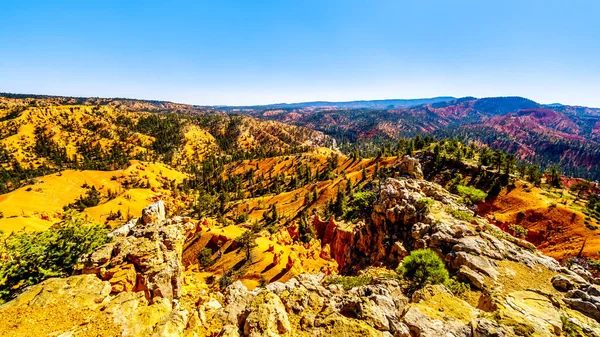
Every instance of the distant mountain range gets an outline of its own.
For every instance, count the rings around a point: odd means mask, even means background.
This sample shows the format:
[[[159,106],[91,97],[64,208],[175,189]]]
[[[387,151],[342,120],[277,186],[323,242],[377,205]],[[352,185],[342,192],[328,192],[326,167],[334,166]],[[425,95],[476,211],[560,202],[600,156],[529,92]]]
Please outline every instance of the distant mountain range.
[[[363,100],[340,102],[319,101],[295,103],[281,103],[265,105],[247,106],[220,106],[220,108],[227,109],[270,109],[291,108],[293,109],[315,107],[320,108],[361,108],[384,109],[389,109],[412,106],[426,104],[431,104],[453,100],[457,98],[449,96],[445,97],[423,98],[419,99],[397,99],[375,100]]]
[[[210,106],[190,105],[159,101],[111,98],[81,98],[38,95],[0,94],[0,108],[3,98],[18,98],[23,106],[57,104],[110,105],[116,109],[133,112],[172,113],[203,115],[245,114],[264,119],[308,127],[322,132],[336,139],[339,145],[348,142],[373,142],[378,145],[401,137],[409,137],[420,134],[446,138],[454,137],[484,143],[516,154],[520,160],[539,164],[544,167],[555,163],[561,165],[565,174],[572,176],[600,180],[600,109],[558,104],[543,104],[521,97],[464,98],[442,97],[418,99],[398,99],[366,101],[285,103],[257,106]],[[10,119],[12,115],[0,116],[0,120]]]
[[[390,141],[398,137],[407,137],[419,134],[429,134],[440,137],[457,137],[463,139],[482,142],[517,154],[518,158],[545,166],[554,163],[560,164],[568,175],[600,180],[600,109],[558,104],[544,105],[522,97],[506,97],[484,98],[466,97],[457,99],[440,97],[421,103],[417,100],[403,100],[404,106],[371,108],[368,101],[347,102],[323,106],[306,104],[302,107],[263,106],[251,108],[227,109],[228,112],[240,112],[261,118],[310,127],[335,137],[340,142],[350,142],[376,140],[380,142]]]

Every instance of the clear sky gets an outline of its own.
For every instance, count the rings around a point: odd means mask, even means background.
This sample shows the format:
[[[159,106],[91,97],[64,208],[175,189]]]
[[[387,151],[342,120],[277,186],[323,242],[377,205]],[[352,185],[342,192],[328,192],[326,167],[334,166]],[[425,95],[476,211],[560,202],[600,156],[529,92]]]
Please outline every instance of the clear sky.
[[[52,1],[0,0],[0,91],[78,96],[122,97],[168,100],[185,103],[238,105],[319,100],[343,100],[428,97],[445,95],[478,97],[516,95],[528,97],[542,103],[562,103],[600,107],[600,0],[508,0],[330,1],[324,0],[234,1],[222,0],[200,1]]]

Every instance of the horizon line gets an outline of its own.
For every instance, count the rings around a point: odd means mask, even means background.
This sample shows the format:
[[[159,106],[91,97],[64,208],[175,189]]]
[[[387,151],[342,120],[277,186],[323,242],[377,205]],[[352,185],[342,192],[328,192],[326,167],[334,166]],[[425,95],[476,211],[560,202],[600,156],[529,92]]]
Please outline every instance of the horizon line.
[[[261,104],[243,104],[239,105],[219,104],[201,104],[195,103],[179,102],[163,99],[134,98],[130,97],[108,96],[90,96],[70,95],[50,94],[28,93],[19,93],[0,91],[0,97],[6,97],[10,95],[17,96],[22,96],[22,98],[36,98],[33,96],[39,96],[51,98],[95,99],[129,100],[153,102],[158,102],[187,105],[192,106],[218,108],[253,107],[260,107],[280,105],[289,105],[313,103],[341,103],[368,102],[391,101],[428,100],[446,98],[449,100],[455,100],[467,98],[479,99],[492,98],[521,98],[530,100],[538,104],[549,106],[556,105],[580,107],[593,108],[599,108],[597,107],[588,106],[577,104],[578,105],[565,104],[557,102],[549,103],[541,103],[525,96],[515,95],[506,95],[479,97],[470,95],[458,97],[450,95],[441,95],[429,97],[405,98],[367,99],[345,100],[336,101],[334,100],[312,100],[292,102],[281,102]]]

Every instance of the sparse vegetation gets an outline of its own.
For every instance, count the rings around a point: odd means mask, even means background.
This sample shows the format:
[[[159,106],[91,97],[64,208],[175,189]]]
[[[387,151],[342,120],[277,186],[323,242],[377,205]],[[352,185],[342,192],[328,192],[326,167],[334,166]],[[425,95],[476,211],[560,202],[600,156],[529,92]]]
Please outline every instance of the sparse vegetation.
[[[206,248],[201,249],[198,256],[198,262],[201,267],[205,268],[211,266],[214,262],[212,259],[212,255],[213,253],[211,249],[204,247]]]
[[[349,290],[353,288],[368,285],[372,282],[372,277],[364,275],[356,276],[344,276],[340,275],[338,276],[330,277],[325,281],[325,285],[329,285],[334,284],[339,285],[345,290]]]
[[[244,233],[237,238],[236,237],[236,242],[239,244],[240,248],[244,250],[245,252],[246,259],[251,261],[252,259],[252,249],[257,246],[256,242],[256,235],[254,232],[250,231],[245,231]]]
[[[466,292],[470,290],[470,285],[467,283],[461,282],[456,279],[456,277],[452,277],[447,279],[447,280],[444,284],[454,295],[458,297],[462,297],[464,296]]]
[[[457,190],[458,194],[470,205],[476,204],[484,201],[487,196],[487,193],[474,187],[461,185],[457,185]]]
[[[582,332],[580,328],[569,319],[569,317],[562,315],[561,317],[562,329],[565,336],[570,337],[585,337],[584,333]]]
[[[32,232],[19,231],[1,239],[0,254],[7,258],[0,260],[0,300],[7,300],[26,287],[37,283],[49,277],[60,277],[70,275],[80,256],[90,252],[108,241],[107,235],[108,230],[105,226],[87,223],[83,219],[73,212],[68,212],[63,221],[56,224],[46,231]]]
[[[234,282],[234,279],[233,270],[229,270],[229,271],[224,272],[222,276],[219,278],[218,283],[220,288],[223,289],[230,285]]]
[[[473,219],[473,215],[465,211],[459,210],[451,207],[447,207],[446,206],[445,211],[452,216],[457,219],[465,221],[470,221]]]
[[[528,230],[522,226],[520,225],[515,224],[511,224],[509,227],[510,230],[513,231],[515,237],[521,238],[525,238],[527,236],[528,232]]]
[[[410,288],[415,289],[419,289],[428,284],[443,284],[447,282],[449,277],[448,273],[441,258],[436,253],[429,249],[421,249],[412,251],[409,256],[405,257],[397,270],[397,272],[410,282]]]
[[[347,211],[344,218],[348,221],[353,221],[369,217],[372,211],[373,204],[375,200],[376,196],[374,192],[366,191],[360,191],[353,194],[351,199],[348,205]]]

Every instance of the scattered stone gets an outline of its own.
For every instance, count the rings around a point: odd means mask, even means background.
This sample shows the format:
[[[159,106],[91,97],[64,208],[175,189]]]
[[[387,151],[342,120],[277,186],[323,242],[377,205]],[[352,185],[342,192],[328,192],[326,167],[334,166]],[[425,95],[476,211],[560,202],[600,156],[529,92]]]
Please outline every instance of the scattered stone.
[[[558,290],[561,291],[565,292],[574,289],[577,285],[569,278],[559,274],[559,275],[554,276],[551,280],[552,285]]]

